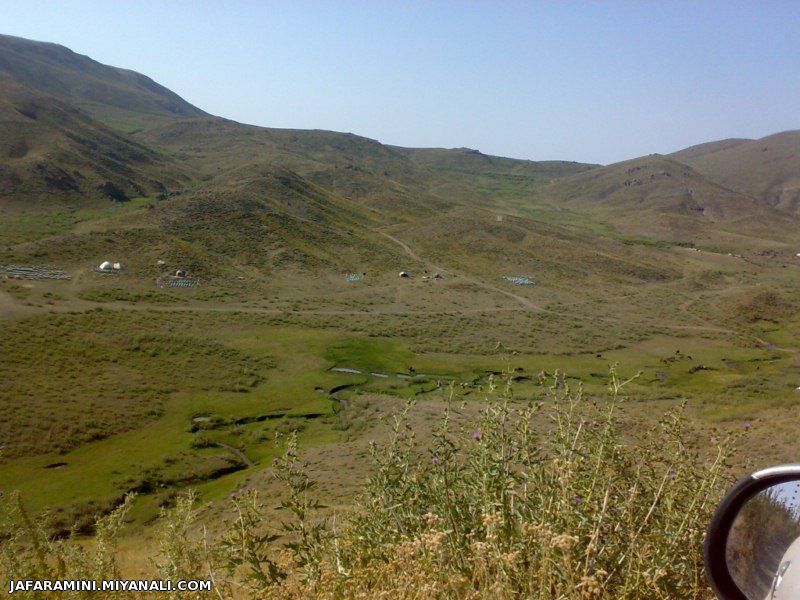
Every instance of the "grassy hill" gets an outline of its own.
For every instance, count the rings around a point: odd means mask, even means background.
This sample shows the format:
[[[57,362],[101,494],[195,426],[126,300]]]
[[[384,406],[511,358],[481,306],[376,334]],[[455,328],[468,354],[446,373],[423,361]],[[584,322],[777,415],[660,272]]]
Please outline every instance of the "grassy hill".
[[[0,34],[0,70],[22,83],[34,89],[58,98],[79,108],[107,123],[127,129],[155,119],[205,115],[203,111],[193,106],[174,93],[144,75],[128,70],[104,65],[86,56],[80,55],[63,46]]]
[[[224,184],[254,170],[279,167],[290,170],[314,183],[360,203],[367,209],[400,219],[406,212],[423,213],[433,211],[444,202],[427,194],[419,173],[403,154],[374,140],[355,135],[333,132],[272,129],[246,125],[218,118],[176,121],[141,133],[137,137],[151,146],[165,149],[200,171],[206,180]]]
[[[4,198],[3,209],[9,209],[13,205],[29,209],[68,205],[85,206],[101,202],[118,201],[134,196],[157,195],[186,185],[191,169],[111,129],[71,106],[46,94],[38,92],[0,72],[0,147],[4,148],[0,168],[0,189]]]
[[[688,164],[694,159],[702,157],[706,155],[736,147],[738,145],[746,143],[753,140],[745,138],[730,138],[728,139],[703,143],[692,146],[677,152],[672,153],[668,156],[678,161]]]
[[[543,179],[548,180],[582,171],[598,166],[568,161],[535,161],[512,159],[484,154],[478,150],[466,148],[445,149],[439,148],[405,148],[395,147],[398,151],[408,156],[417,164],[430,169],[438,171],[447,170],[468,173],[485,173],[526,175],[537,174]]]
[[[654,239],[710,246],[721,243],[731,247],[759,246],[763,239],[781,240],[797,231],[796,219],[756,200],[750,195],[731,189],[704,175],[693,168],[670,157],[652,155],[647,157],[626,161],[555,181],[545,192],[552,201],[595,214],[611,221],[629,233]]]
[[[681,151],[671,156],[690,165],[699,172],[729,188],[754,197],[764,204],[795,215],[800,211],[800,131],[786,131],[755,140],[734,140],[714,143]]]

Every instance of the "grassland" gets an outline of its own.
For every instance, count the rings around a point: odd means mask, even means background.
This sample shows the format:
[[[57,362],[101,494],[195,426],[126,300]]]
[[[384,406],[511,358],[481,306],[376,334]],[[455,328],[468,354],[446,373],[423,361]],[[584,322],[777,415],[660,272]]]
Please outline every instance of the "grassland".
[[[282,446],[275,433],[298,429],[303,447],[323,445],[331,455],[365,428],[362,398],[373,398],[371,405],[401,397],[439,398],[450,379],[464,385],[466,397],[480,392],[489,372],[518,368],[517,393],[522,397],[539,396],[538,375],[566,369],[568,380],[594,394],[604,389],[608,364],[619,362],[629,371],[642,371],[641,383],[631,387],[633,415],[644,418],[654,406],[669,406],[688,398],[692,417],[710,428],[738,428],[747,420],[774,443],[770,455],[776,458],[792,451],[791,422],[773,423],[766,419],[776,412],[795,413],[796,354],[756,342],[757,333],[781,342],[778,325],[757,319],[751,333],[728,330],[723,325],[686,325],[686,316],[665,314],[661,324],[621,313],[614,319],[567,316],[510,305],[508,297],[494,298],[501,310],[435,309],[436,296],[419,298],[432,289],[419,283],[414,301],[429,303],[428,312],[407,311],[385,314],[365,309],[321,312],[301,307],[293,310],[187,303],[178,307],[117,303],[102,309],[59,311],[58,305],[85,302],[79,299],[31,308],[45,313],[12,319],[0,336],[11,360],[2,362],[4,464],[0,465],[0,488],[19,488],[32,508],[57,507],[64,527],[77,518],[112,505],[128,491],[142,492],[133,513],[138,523],[147,523],[178,489],[196,487],[205,501],[218,501],[248,478],[266,468]],[[631,295],[629,313],[653,305]],[[367,473],[355,466],[346,490]],[[54,287],[55,283],[33,285],[33,295]],[[331,372],[332,367],[352,368],[360,373]]]
[[[626,441],[650,427],[659,414],[684,402],[694,435],[690,450],[704,458],[716,442],[732,432],[750,430],[727,468],[728,477],[767,464],[795,459],[799,369],[796,344],[798,267],[780,254],[729,254],[725,248],[700,248],[625,234],[595,215],[556,208],[534,193],[527,205],[515,175],[485,193],[501,197],[497,204],[456,205],[423,218],[391,223],[365,217],[345,201],[354,221],[340,215],[322,221],[359,231],[360,255],[330,252],[325,235],[311,242],[286,219],[280,237],[263,240],[275,223],[247,213],[255,205],[222,205],[198,221],[164,221],[164,215],[193,215],[209,206],[207,197],[186,213],[169,199],[146,198],[104,208],[60,212],[48,226],[21,212],[7,223],[3,260],[60,267],[73,275],[67,282],[0,279],[1,345],[6,360],[0,361],[0,490],[18,490],[30,512],[51,511],[50,534],[92,533],[96,516],[110,512],[132,491],[138,495],[127,511],[120,556],[127,574],[147,575],[163,508],[173,507],[187,489],[195,490],[203,521],[218,535],[230,516],[229,495],[254,489],[278,503],[272,461],[286,450],[287,435],[295,431],[320,499],[333,511],[347,511],[373,471],[369,461],[370,441],[387,439],[385,418],[412,397],[418,406],[409,418],[424,444],[434,439],[433,421],[446,405],[451,381],[464,401],[458,424],[482,410],[492,374],[510,370],[514,380],[513,402],[546,401],[548,390],[540,381],[558,372],[565,383],[592,399],[605,394],[609,366],[618,362],[626,373],[642,373],[627,389],[630,398],[619,412]],[[201,284],[192,288],[159,288],[156,280],[186,266]],[[124,270],[112,275],[96,272],[96,264],[107,257],[123,260]],[[515,287],[504,275],[529,275],[536,285]],[[536,431],[547,436],[551,422],[536,421]],[[365,273],[362,281],[345,281],[347,272]],[[213,237],[201,231],[220,223]],[[397,278],[400,268],[413,276]]]
[[[143,76],[99,65],[61,48],[0,36],[0,52],[14,54],[1,76],[0,126],[0,263],[45,267],[69,273],[69,280],[14,279],[0,269],[0,502],[16,489],[29,514],[52,513],[45,529],[21,533],[19,548],[39,536],[57,562],[89,573],[80,552],[105,548],[108,530],[122,525],[119,559],[126,576],[153,574],[150,558],[166,551],[173,566],[190,564],[197,532],[184,495],[193,489],[202,523],[217,537],[230,531],[229,518],[249,513],[241,498],[263,498],[258,527],[278,521],[277,505],[307,508],[278,491],[276,473],[303,485],[302,469],[317,481],[316,496],[327,516],[351,511],[360,493],[379,511],[338,537],[351,563],[379,565],[346,581],[330,571],[340,554],[321,542],[310,544],[285,592],[307,598],[301,573],[310,564],[331,577],[323,582],[371,597],[403,580],[363,540],[374,534],[401,561],[413,555],[422,578],[407,589],[434,589],[443,598],[462,593],[460,555],[486,560],[483,550],[502,538],[503,564],[518,574],[510,583],[491,560],[472,573],[486,598],[497,580],[520,595],[547,597],[548,590],[516,589],[518,582],[549,581],[568,598],[606,580],[599,570],[583,582],[568,581],[573,567],[532,574],[516,557],[579,545],[588,565],[613,554],[630,576],[609,582],[604,597],[703,597],[697,534],[711,504],[692,514],[696,524],[675,537],[692,552],[679,569],[671,535],[700,490],[710,503],[726,479],[775,462],[797,461],[800,387],[800,263],[797,259],[796,131],[753,142],[720,143],[604,167],[561,161],[530,162],[485,155],[473,149],[401,149],[348,133],[258,128],[207,115]],[[518,435],[557,452],[566,438],[556,423],[582,423],[587,460],[525,471],[540,484],[523,511],[502,517],[531,529],[496,534],[497,500],[475,481],[498,474],[495,449],[511,443],[504,426],[512,413]],[[605,479],[630,524],[664,488],[645,473],[672,461],[687,467],[670,490],[674,510],[660,513],[643,554],[627,552],[637,537],[619,540],[595,555],[585,525],[607,512],[593,485]],[[614,363],[628,377],[627,400],[614,408],[614,452],[592,437]],[[666,412],[681,406],[687,432],[673,453],[648,433]],[[700,473],[722,438],[748,432],[728,461]],[[0,514],[0,563],[10,557],[3,534],[20,530],[19,507],[9,506],[10,523]],[[451,492],[465,510],[463,522],[481,538],[477,547],[455,531]],[[393,465],[368,460],[382,443],[406,475],[381,481]],[[439,462],[453,432],[468,433],[459,459]],[[397,424],[417,435],[414,451],[396,453]],[[429,563],[430,530],[455,551]],[[588,485],[594,502],[575,503],[576,487]],[[506,397],[495,393],[500,372],[513,383]],[[447,483],[444,465],[463,471],[458,484]],[[506,276],[528,276],[535,285],[514,286]],[[120,271],[98,272],[98,264],[121,261]],[[656,577],[649,552],[669,571]],[[443,412],[454,431],[436,429]],[[386,518],[402,505],[404,521]],[[547,412],[524,412],[541,401]],[[114,92],[100,103],[96,89]]]
[[[503,369],[511,359],[524,375],[516,387],[524,394],[537,394],[536,373],[560,369],[591,391],[600,389],[609,364],[619,362],[631,371],[642,370],[644,386],[631,388],[644,414],[653,406],[689,399],[692,417],[712,427],[755,423],[776,411],[793,411],[799,375],[792,340],[798,329],[793,298],[799,268],[778,256],[731,256],[727,253],[632,237],[589,215],[557,209],[538,196],[542,181],[522,182],[519,174],[478,175],[480,199],[410,223],[362,227],[361,237],[378,248],[364,263],[332,264],[327,259],[305,260],[317,251],[295,247],[283,236],[284,251],[301,251],[290,262],[230,256],[226,244],[249,234],[233,211],[214,215],[230,240],[211,240],[180,229],[161,228],[159,214],[179,209],[147,197],[103,208],[56,212],[50,220],[19,212],[2,229],[6,258],[57,265],[73,274],[71,281],[0,281],[0,298],[7,320],[0,337],[9,358],[1,364],[3,411],[0,434],[5,442],[0,486],[22,488],[32,507],[60,506],[66,517],[113,504],[128,490],[147,490],[134,513],[145,523],[175,490],[192,485],[217,501],[254,472],[264,469],[279,447],[274,433],[302,426],[301,443],[335,446],[352,438],[356,429],[347,413],[365,395],[390,398],[440,395],[439,383],[451,380],[479,389],[487,372]],[[158,289],[155,277],[188,263],[202,282],[194,289]],[[93,267],[107,255],[123,259],[124,270],[115,276],[96,273]],[[516,287],[501,278],[510,274],[531,276],[537,285]],[[793,446],[777,431],[774,457],[786,455]],[[367,276],[360,282],[345,282],[343,272],[363,270]],[[331,372],[330,367],[354,368],[359,374]],[[412,271],[412,279],[397,279],[399,269]],[[301,186],[303,198],[320,193]]]
[[[145,197],[137,197],[123,202],[108,203],[92,208],[73,208],[47,211],[46,218],[39,210],[17,210],[3,215],[4,225],[0,232],[0,246],[7,247],[65,235],[75,231],[99,231],[113,229],[114,222],[121,216],[127,217],[137,213],[141,214],[153,203],[153,199]]]

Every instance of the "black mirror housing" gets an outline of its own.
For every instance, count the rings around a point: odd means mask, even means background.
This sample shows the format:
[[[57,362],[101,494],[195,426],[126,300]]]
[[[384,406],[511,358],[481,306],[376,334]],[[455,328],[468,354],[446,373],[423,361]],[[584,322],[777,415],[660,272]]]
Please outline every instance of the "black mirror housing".
[[[708,580],[712,589],[720,600],[750,600],[735,582],[729,567],[726,554],[728,538],[735,521],[745,504],[757,494],[785,483],[800,482],[800,464],[788,464],[761,470],[743,478],[728,492],[718,507],[709,525],[704,544],[704,559]]]

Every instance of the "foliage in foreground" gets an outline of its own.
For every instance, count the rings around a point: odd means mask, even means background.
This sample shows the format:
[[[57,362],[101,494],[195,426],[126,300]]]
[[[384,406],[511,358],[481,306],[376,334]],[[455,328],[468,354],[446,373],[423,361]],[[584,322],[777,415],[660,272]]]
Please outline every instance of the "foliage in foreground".
[[[510,375],[498,387],[492,380],[481,418],[466,429],[452,425],[458,409],[452,399],[430,443],[419,443],[406,418],[413,403],[394,416],[390,443],[372,447],[375,469],[350,516],[320,520],[311,482],[302,468],[294,440],[274,470],[290,491],[281,508],[292,517],[277,531],[270,530],[257,491],[234,497],[238,517],[221,540],[209,541],[198,533],[190,496],[163,517],[160,556],[153,561],[153,577],[168,579],[214,579],[215,591],[208,597],[329,598],[531,598],[542,599],[711,598],[704,581],[701,553],[703,533],[717,499],[726,452],[721,447],[711,464],[704,464],[687,446],[682,427],[682,407],[666,414],[652,430],[621,437],[618,414],[623,384],[612,371],[610,400],[596,404],[557,381],[546,404],[511,402]],[[8,520],[0,548],[0,567],[8,578],[118,578],[113,542],[129,503],[98,522],[96,539],[90,550],[76,544],[47,540],[43,527],[27,518]],[[539,425],[549,418],[548,432]]]

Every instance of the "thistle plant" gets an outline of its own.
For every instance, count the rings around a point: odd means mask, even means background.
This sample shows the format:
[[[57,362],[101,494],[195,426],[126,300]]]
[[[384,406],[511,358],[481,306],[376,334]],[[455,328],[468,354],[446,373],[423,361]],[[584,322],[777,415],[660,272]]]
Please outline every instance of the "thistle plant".
[[[274,474],[284,485],[287,497],[277,508],[287,517],[275,528],[257,491],[248,489],[232,497],[235,517],[221,537],[211,540],[199,522],[192,495],[180,497],[175,507],[162,513],[159,557],[152,563],[153,577],[168,579],[212,578],[216,597],[301,598],[582,599],[712,599],[704,580],[701,549],[704,531],[720,493],[731,444],[721,443],[709,459],[693,452],[682,404],[670,410],[648,429],[622,430],[626,388],[635,377],[624,379],[612,368],[607,398],[594,399],[569,386],[562,373],[540,378],[545,397],[537,402],[514,399],[512,371],[489,379],[479,416],[464,424],[457,387],[450,388],[441,419],[430,436],[418,436],[409,422],[416,405],[413,399],[389,419],[389,442],[370,445],[375,468],[349,514],[336,520],[324,518],[293,433],[283,456],[274,462]],[[50,539],[42,522],[29,518],[16,497],[0,498],[8,508],[0,525],[0,567],[7,576],[22,579],[70,576],[95,578],[118,577],[113,542],[128,510],[129,501],[98,523],[96,542],[91,549]]]
[[[90,546],[81,543],[73,537],[65,539],[52,537],[50,530],[50,519],[47,514],[34,518],[27,512],[19,493],[6,494],[0,493],[0,581],[6,590],[8,580],[88,580],[119,579],[121,575],[118,567],[116,542],[132,504],[133,496],[129,496],[115,509],[108,514],[97,519],[95,526],[95,534]],[[86,591],[72,593],[72,598],[89,598],[93,593]],[[27,597],[34,598],[45,597],[44,592],[28,592]],[[117,597],[116,592],[110,592],[108,597]]]
[[[682,405],[666,413],[650,430],[627,440],[618,428],[625,387],[634,379],[621,380],[614,368],[611,373],[609,398],[600,402],[587,399],[580,389],[572,391],[559,373],[552,380],[546,401],[521,403],[512,399],[511,374],[489,380],[485,406],[471,431],[453,427],[451,417],[456,399],[452,395],[430,444],[422,444],[405,425],[412,402],[393,418],[389,444],[373,448],[375,471],[352,515],[337,535],[316,553],[320,560],[314,580],[294,580],[280,591],[285,596],[349,597],[444,598],[711,598],[704,581],[701,554],[703,531],[716,502],[727,449],[721,446],[707,463],[688,451]]]

